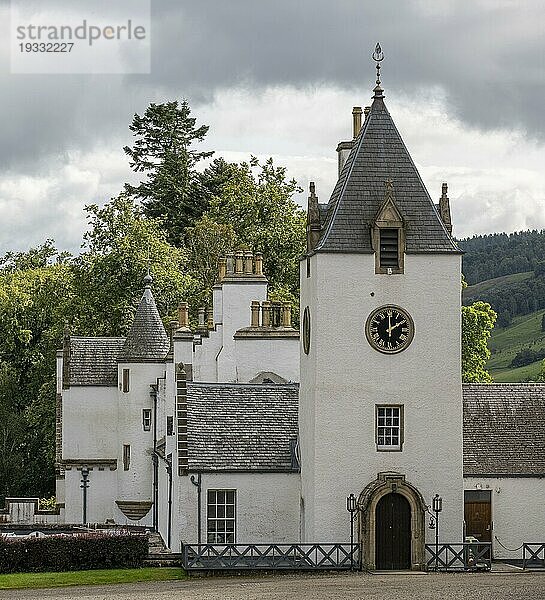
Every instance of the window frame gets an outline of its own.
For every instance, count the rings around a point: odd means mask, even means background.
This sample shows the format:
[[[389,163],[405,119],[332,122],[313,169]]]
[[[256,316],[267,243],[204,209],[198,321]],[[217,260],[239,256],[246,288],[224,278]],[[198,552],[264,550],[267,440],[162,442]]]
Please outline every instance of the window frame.
[[[130,390],[130,369],[128,368],[123,368],[122,371],[122,376],[121,389],[123,393],[128,393]]]
[[[166,436],[170,436],[174,435],[174,417],[170,415],[167,415],[166,420]]]
[[[131,452],[131,448],[130,444],[123,444],[123,470],[125,471],[129,471],[130,467]]]
[[[206,502],[206,543],[217,544],[235,544],[237,532],[237,490],[233,488],[212,488],[207,489]],[[218,494],[224,494],[224,498],[223,502],[219,502]],[[228,516],[228,507],[233,507],[232,516]],[[232,502],[228,502],[227,494],[232,495]],[[227,528],[227,523],[232,523],[232,531]],[[223,516],[219,516],[220,511],[217,508],[223,508]],[[223,524],[222,529],[218,529],[218,524]],[[215,526],[213,530],[210,526],[213,522]],[[214,501],[211,501],[211,495],[214,495]],[[219,538],[223,533],[224,539]],[[214,511],[210,510],[214,507]]]
[[[142,423],[143,431],[147,432],[151,431],[152,421],[152,410],[150,409],[142,409]]]
[[[376,450],[380,452],[400,452],[403,450],[404,438],[404,404],[377,404],[375,407],[375,440]],[[395,429],[396,425],[379,424],[380,417],[378,412],[383,409],[390,409],[398,411],[398,423],[397,427],[398,431],[398,444],[379,444],[379,428]]]

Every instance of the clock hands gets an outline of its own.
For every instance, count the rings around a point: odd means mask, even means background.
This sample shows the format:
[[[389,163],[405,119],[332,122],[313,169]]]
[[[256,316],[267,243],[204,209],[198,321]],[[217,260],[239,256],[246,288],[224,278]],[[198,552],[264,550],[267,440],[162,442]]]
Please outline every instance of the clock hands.
[[[392,326],[390,325],[387,329],[387,331],[389,335],[390,338],[391,336],[391,332],[397,327],[401,325],[407,321],[403,320],[402,320]]]

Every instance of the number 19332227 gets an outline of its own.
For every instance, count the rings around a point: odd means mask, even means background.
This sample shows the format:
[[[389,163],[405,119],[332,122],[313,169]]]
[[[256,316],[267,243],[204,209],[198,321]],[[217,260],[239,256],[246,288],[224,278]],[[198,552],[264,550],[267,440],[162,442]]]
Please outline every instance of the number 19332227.
[[[38,53],[67,53],[71,52],[74,45],[74,42],[28,42],[24,43],[20,43],[19,46],[20,52],[25,53],[29,53],[33,52]]]

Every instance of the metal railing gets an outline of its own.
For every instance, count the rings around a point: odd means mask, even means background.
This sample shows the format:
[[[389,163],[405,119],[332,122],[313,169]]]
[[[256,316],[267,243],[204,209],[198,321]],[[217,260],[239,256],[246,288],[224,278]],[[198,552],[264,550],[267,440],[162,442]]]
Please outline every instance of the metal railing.
[[[203,544],[182,544],[183,567],[187,570],[306,570],[346,570],[358,568],[359,564],[358,544],[325,544]]]
[[[478,570],[490,570],[492,559],[492,544],[489,542],[481,542],[477,543],[467,543],[439,544],[436,551],[436,544],[426,544],[426,566],[428,571],[450,571],[463,570],[467,571]]]
[[[522,545],[523,553],[523,569],[530,568],[541,568],[545,567],[545,543],[525,543]]]

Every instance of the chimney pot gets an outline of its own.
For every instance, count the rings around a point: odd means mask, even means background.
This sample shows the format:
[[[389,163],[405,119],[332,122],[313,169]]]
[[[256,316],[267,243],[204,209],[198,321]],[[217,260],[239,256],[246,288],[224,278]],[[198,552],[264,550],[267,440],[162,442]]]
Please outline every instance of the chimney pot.
[[[287,328],[291,328],[292,325],[291,320],[291,303],[287,302],[283,302],[282,319],[282,326]]]
[[[189,328],[188,303],[182,301],[178,308],[178,321],[179,327],[185,329]]]
[[[246,251],[244,254],[244,274],[251,275],[253,274],[253,253],[250,251]]]
[[[218,263],[218,281],[221,282],[226,275],[227,269],[227,262],[226,258],[219,258]]]
[[[263,257],[262,253],[258,252],[255,255],[255,275],[262,276],[263,276]]]
[[[235,274],[242,274],[243,272],[243,259],[244,253],[241,251],[237,251],[235,254]]]
[[[227,274],[233,274],[234,270],[234,254],[231,252],[226,254],[226,262]]]
[[[259,301],[252,301],[251,306],[251,327],[259,327],[260,305]]]
[[[205,309],[206,308],[202,307],[198,309],[198,322],[200,328],[205,327]]]
[[[352,111],[353,121],[353,138],[357,137],[361,129],[362,123],[362,108],[358,106],[354,106]]]
[[[265,327],[270,327],[271,325],[271,303],[268,301],[263,301],[261,305],[262,309],[262,326]]]

